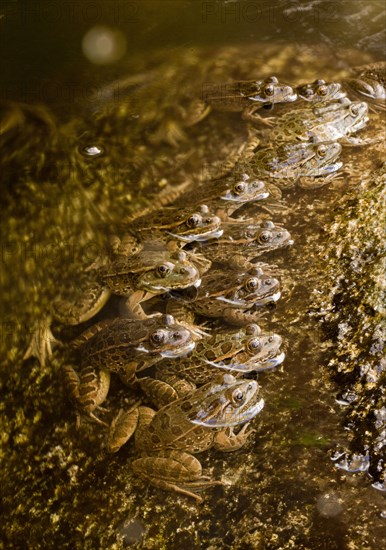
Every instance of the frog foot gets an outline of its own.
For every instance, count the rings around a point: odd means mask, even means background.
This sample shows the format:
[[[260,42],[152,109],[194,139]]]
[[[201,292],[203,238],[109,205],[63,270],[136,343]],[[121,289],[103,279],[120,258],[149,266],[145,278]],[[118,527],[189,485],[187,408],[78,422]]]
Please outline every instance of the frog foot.
[[[34,332],[28,347],[23,357],[24,361],[31,357],[36,357],[43,368],[45,367],[47,358],[51,357],[53,352],[51,347],[55,344],[61,344],[54,336],[50,327],[53,319],[49,316],[38,322],[37,326]]]

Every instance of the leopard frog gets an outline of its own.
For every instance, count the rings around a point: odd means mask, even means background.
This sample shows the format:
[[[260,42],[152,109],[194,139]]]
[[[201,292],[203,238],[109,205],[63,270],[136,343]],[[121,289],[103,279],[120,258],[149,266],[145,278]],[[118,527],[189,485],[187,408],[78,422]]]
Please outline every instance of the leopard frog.
[[[254,321],[262,316],[262,306],[276,302],[281,297],[280,282],[272,275],[272,268],[264,263],[247,270],[242,269],[228,270],[230,269],[213,268],[203,275],[202,284],[194,293],[193,301],[185,302],[170,298],[167,307],[169,312],[173,314],[179,319],[185,318],[189,310],[193,313],[209,317],[222,318],[228,323],[241,326]]]
[[[156,315],[143,320],[136,320],[125,318],[115,318],[100,322],[90,328],[72,342],[71,347],[80,351],[82,367],[91,367],[105,369],[111,372],[116,372],[124,375],[127,383],[134,383],[136,372],[148,368],[163,358],[174,358],[181,357],[189,353],[194,349],[196,342],[202,335],[201,331],[185,324],[177,323],[171,315]]]
[[[386,111],[386,61],[382,61],[354,69],[355,76],[353,78],[345,80],[343,85],[347,88],[348,92],[361,99],[365,99],[369,104],[372,109]]]
[[[226,263],[231,267],[235,266],[238,267],[247,266],[249,262],[266,252],[276,250],[280,248],[292,245],[293,241],[289,232],[279,224],[275,224],[272,220],[266,220],[252,223],[249,220],[236,223],[225,223],[223,236],[217,241],[210,241],[202,245],[200,249],[206,257],[214,263]]]
[[[134,416],[135,430],[135,447],[141,456],[133,461],[132,468],[136,475],[157,487],[189,496],[200,502],[202,498],[194,491],[215,485],[222,485],[222,482],[210,480],[207,476],[203,476],[201,463],[193,455],[214,448],[221,451],[232,451],[241,448],[254,430],[247,430],[250,421],[263,409],[264,401],[261,396],[259,384],[253,380],[238,380],[228,373],[217,377],[210,382],[186,396],[163,407],[157,412],[148,407],[140,407]],[[235,434],[234,427],[244,425],[240,430]],[[134,431],[131,426],[130,433]]]
[[[130,256],[119,256],[102,269],[99,274],[101,283],[115,294],[126,296],[131,295],[136,291],[144,291],[153,295],[167,292],[173,289],[181,289],[200,284],[201,278],[200,268],[203,272],[210,268],[210,262],[180,250],[170,252],[158,243],[148,243],[150,246],[143,246],[137,254]],[[195,258],[198,263],[193,262]]]
[[[270,120],[260,116],[255,112],[263,107],[270,108],[275,104],[294,102],[297,98],[297,94],[291,86],[281,82],[274,76],[258,81],[242,81],[218,84],[213,83],[212,85],[206,87],[204,94],[204,98],[213,109],[221,111],[242,111],[244,119],[250,122],[258,122],[270,125]]]
[[[164,207],[159,211],[140,218],[131,224],[130,228],[137,236],[139,240],[153,239],[158,236],[166,239],[171,237],[175,240],[181,241],[181,243],[187,243],[195,241],[202,241],[222,235],[220,218],[212,213],[206,204],[198,204],[196,202],[191,206],[183,208],[169,207]],[[184,204],[192,204],[184,199]]]
[[[209,205],[210,209],[223,221],[233,214],[239,208],[244,204],[251,202],[262,201],[270,196],[270,190],[262,180],[251,178],[250,175],[244,172],[236,180],[229,178],[212,181],[202,185],[183,196],[183,198],[176,202],[177,205],[187,203],[197,204],[199,202],[204,202]]]
[[[329,82],[319,79],[311,83],[303,84],[296,87],[296,91],[299,99],[315,105],[321,105],[339,100],[345,97],[346,95],[342,88],[341,84],[337,82]]]
[[[351,102],[348,98],[344,98],[339,101],[318,107],[306,108],[284,113],[281,117],[277,119],[277,123],[273,129],[269,132],[269,139],[275,142],[310,141],[314,143],[341,140],[341,142],[350,145],[359,144],[360,141],[349,136],[362,128],[368,123],[368,105],[364,102]]]
[[[149,394],[149,385],[145,384],[141,386],[154,403],[156,398],[163,400],[156,402],[158,407],[160,403],[163,405],[185,394],[197,385],[201,385],[209,382],[219,373],[221,369],[229,371],[236,377],[246,373],[259,372],[276,367],[283,362],[285,355],[281,349],[282,339],[277,333],[264,333],[258,325],[250,324],[237,330],[229,331],[218,331],[210,337],[204,338],[197,343],[195,348],[189,356],[179,359],[178,364],[165,359],[158,363],[156,369],[157,379],[165,383],[162,394],[157,387],[158,395]]]
[[[139,253],[130,257],[119,256],[106,266],[91,269],[86,273],[81,274],[79,288],[75,288],[76,297],[58,297],[52,304],[50,315],[43,319],[36,328],[28,348],[25,353],[24,360],[35,355],[43,366],[47,358],[52,355],[52,346],[58,342],[52,333],[51,326],[53,319],[67,325],[76,325],[88,321],[98,313],[107,302],[112,293],[127,297],[126,308],[131,316],[139,319],[146,317],[141,304],[155,295],[175,289],[182,289],[201,284],[201,271],[206,271],[211,265],[210,261],[201,256],[181,251],[169,251],[163,244],[156,243],[155,247],[142,247]]]
[[[342,150],[342,146],[337,142],[327,142],[325,143],[286,143],[261,149],[256,152],[250,163],[250,165],[260,177],[264,176],[273,178],[277,185],[284,188],[292,187],[296,181],[300,187],[309,188],[319,187],[328,183],[338,170],[342,167],[343,163],[338,160]]]

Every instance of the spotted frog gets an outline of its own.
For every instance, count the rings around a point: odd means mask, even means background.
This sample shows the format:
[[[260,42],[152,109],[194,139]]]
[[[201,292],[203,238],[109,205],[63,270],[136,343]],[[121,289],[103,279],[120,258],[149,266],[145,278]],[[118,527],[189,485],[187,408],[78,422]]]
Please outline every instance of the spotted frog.
[[[163,405],[185,395],[195,387],[209,382],[218,375],[221,369],[231,372],[235,377],[246,373],[259,372],[276,367],[283,362],[285,355],[281,349],[282,339],[277,333],[264,333],[258,325],[250,324],[237,330],[219,331],[212,335],[199,341],[190,355],[180,359],[177,364],[165,359],[158,363],[156,369],[156,378],[163,382],[165,386],[157,386],[156,393],[152,389],[153,384],[146,383],[141,386],[145,391],[152,402]]]
[[[319,187],[328,183],[338,170],[342,167],[343,163],[338,160],[342,150],[340,143],[334,142],[328,142],[326,143],[286,143],[275,146],[264,148],[257,151],[250,163],[251,168],[261,177],[271,177],[279,187],[288,188],[292,187],[296,182],[300,186],[306,188],[314,188]]]
[[[232,451],[241,448],[254,430],[248,430],[249,422],[263,409],[264,401],[261,396],[259,386],[255,380],[238,380],[229,374],[223,374],[186,396],[163,407],[157,412],[147,407],[139,407],[132,420],[135,425],[135,448],[142,456],[134,460],[132,466],[134,473],[146,481],[157,487],[189,496],[201,503],[202,499],[195,491],[214,485],[223,485],[219,482],[202,475],[202,467],[199,461],[192,455],[214,448],[221,451]],[[238,433],[234,433],[234,427],[245,424]],[[114,425],[115,431],[121,435],[121,425]],[[122,415],[120,424],[124,423],[128,425],[127,419]],[[114,435],[110,439],[110,446],[114,441]],[[129,429],[130,434],[134,432],[132,425]]]
[[[183,198],[176,202],[176,205],[187,203],[197,204],[197,202],[205,202],[210,208],[223,222],[244,204],[251,202],[256,202],[263,201],[276,191],[273,186],[267,186],[265,182],[250,177],[245,171],[235,180],[232,178],[225,178],[213,181],[207,184],[203,184],[197,188],[186,194]],[[224,225],[221,225],[222,230]]]
[[[266,252],[276,250],[280,248],[292,245],[293,241],[289,232],[279,224],[275,224],[272,220],[265,220],[254,222],[248,220],[235,223],[226,223],[223,225],[224,231],[223,235],[216,241],[210,241],[202,245],[199,250],[213,263],[227,264],[231,267],[242,267],[248,266],[250,262]]]
[[[222,84],[214,84],[207,86],[204,95],[204,99],[213,109],[221,111],[242,111],[244,119],[250,122],[257,122],[270,125],[272,120],[260,116],[255,112],[263,107],[270,108],[275,104],[292,102],[297,99],[297,95],[293,88],[289,85],[281,82],[274,76],[258,81],[241,81]]]
[[[156,212],[144,216],[139,218],[130,225],[130,231],[135,234],[139,242],[150,239],[178,240],[181,244],[196,241],[202,241],[222,235],[221,223],[221,219],[212,212],[206,204],[197,204],[197,200],[193,203],[184,199],[185,208],[169,207],[165,207]]]
[[[299,100],[305,101],[314,105],[321,105],[339,100],[345,97],[346,95],[340,83],[336,82],[329,82],[319,79],[311,83],[303,84],[296,87],[296,91],[298,95]]]
[[[37,327],[25,354],[24,359],[34,356],[38,358],[41,364],[45,364],[47,357],[52,355],[52,345],[58,342],[50,330],[53,318],[64,324],[75,325],[88,321],[98,313],[107,302],[112,293],[118,295],[127,297],[126,306],[126,313],[134,318],[147,318],[141,306],[147,300],[158,294],[177,289],[184,289],[201,283],[201,272],[209,269],[211,262],[203,257],[181,251],[171,252],[164,247],[157,244],[153,247],[143,247],[139,253],[130,257],[119,257],[105,266],[91,269],[84,281],[84,285],[77,299],[66,299],[59,297],[52,303],[51,312]]]
[[[295,110],[291,112],[284,113],[281,117],[277,119],[277,123],[273,129],[269,132],[269,139],[276,143],[298,140],[299,141],[310,141],[314,143],[335,141],[338,140],[345,144],[352,145],[361,144],[360,140],[352,138],[350,134],[354,133],[363,128],[368,123],[368,107],[366,102],[351,102],[348,98],[344,98],[339,101],[322,106]]]
[[[194,348],[197,340],[201,338],[203,333],[198,329],[185,323],[177,323],[171,315],[156,315],[143,320],[136,320],[125,318],[110,319],[96,324],[79,336],[71,345],[73,349],[79,349],[82,367],[90,366],[124,374],[128,383],[135,380],[135,373],[151,366],[163,358],[174,358],[183,356],[191,352]]]
[[[176,299],[170,298],[167,305],[168,311],[180,319],[185,319],[189,312],[209,317],[222,318],[228,323],[241,326],[254,321],[262,315],[262,306],[276,302],[281,297],[280,282],[272,275],[272,268],[264,263],[247,270],[241,269],[232,270],[217,268],[209,270],[202,278],[202,285],[194,291],[193,301],[185,302]]]
[[[344,81],[344,85],[348,91],[348,92],[361,99],[365,99],[369,103],[370,109],[386,111],[386,62],[384,61],[379,62],[360,67],[355,68],[354,71],[355,76]]]

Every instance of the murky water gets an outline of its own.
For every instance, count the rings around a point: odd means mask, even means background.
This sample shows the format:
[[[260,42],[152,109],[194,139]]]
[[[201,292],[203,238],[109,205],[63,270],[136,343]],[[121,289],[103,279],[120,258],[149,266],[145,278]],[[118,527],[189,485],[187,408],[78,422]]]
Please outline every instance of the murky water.
[[[336,390],[325,368],[334,350],[328,347],[318,321],[310,307],[312,295],[321,286],[324,264],[318,252],[324,245],[323,227],[334,219],[333,205],[347,189],[343,180],[321,190],[286,192],[287,213],[274,217],[289,229],[296,243],[289,249],[263,257],[283,270],[283,298],[261,325],[280,334],[285,342],[286,360],[279,369],[259,376],[267,405],[253,426],[258,431],[243,450],[227,455],[211,452],[202,457],[203,466],[215,477],[230,482],[229,487],[208,490],[202,507],[133,479],[127,463],[134,450],[101,460],[96,444],[102,436],[86,428],[76,434],[70,408],[64,397],[59,376],[30,362],[23,366],[18,349],[5,358],[2,386],[9,396],[4,403],[5,433],[3,437],[4,483],[4,548],[18,548],[27,543],[32,548],[122,548],[219,548],[374,549],[383,547],[385,502],[381,492],[372,488],[367,474],[337,470],[329,458],[329,450],[347,443],[350,435],[342,428],[343,409],[335,400]],[[116,112],[101,123],[89,93],[96,87],[111,97],[107,84],[125,76],[146,74],[177,59],[178,72],[197,82],[197,71],[191,58],[205,45],[209,56],[219,56],[219,67],[229,54],[220,50],[238,48],[247,58],[256,43],[261,43],[257,62],[262,75],[271,74],[289,45],[296,53],[280,68],[280,76],[291,82],[343,74],[348,67],[383,57],[384,2],[350,0],[339,3],[320,1],[233,2],[225,1],[165,2],[124,2],[92,4],[65,2],[54,8],[41,1],[28,8],[5,2],[3,26],[12,62],[5,67],[3,98],[47,105],[66,126],[64,149],[71,148],[69,178],[62,173],[63,159],[55,157],[56,179],[50,171],[44,186],[34,185],[5,194],[11,205],[2,228],[7,246],[3,248],[3,264],[7,269],[2,309],[8,324],[1,342],[5,350],[14,349],[18,312],[27,311],[29,319],[40,313],[41,296],[27,277],[37,273],[37,280],[56,280],[58,264],[77,281],[74,267],[89,241],[100,244],[94,233],[99,221],[104,231],[114,203],[105,184],[94,196],[95,163],[80,165],[75,151],[95,143],[107,149],[98,161],[97,180],[113,182],[117,212],[125,211],[125,196],[129,208],[151,195],[151,186],[145,181],[142,189],[130,187],[131,177],[120,178],[135,155],[125,159],[126,130],[137,144],[143,135],[135,135],[136,111],[126,129]],[[55,229],[55,220],[69,223],[65,228],[66,239],[79,228],[77,246],[45,264],[46,247],[63,239],[61,231]],[[84,45],[85,36],[98,25],[105,25],[103,41],[112,41],[112,58],[97,57],[97,42],[91,33],[91,46]],[[16,238],[23,230],[36,235],[36,248],[21,253]],[[346,151],[345,162],[370,161],[364,148],[358,152]],[[160,141],[157,162],[174,155],[174,149]],[[11,255],[24,266],[15,265],[16,283],[10,288]],[[53,193],[53,204],[47,204],[46,197],[55,178],[62,186]],[[120,399],[124,390],[116,381],[109,400]],[[49,234],[39,221],[42,212],[52,222]],[[86,191],[80,192],[74,181],[81,173]],[[47,282],[46,301],[55,293],[55,286]],[[319,56],[322,75],[306,63],[316,63]],[[179,90],[166,88],[165,96],[178,96]],[[98,91],[97,106],[105,104],[105,96]],[[16,334],[16,347],[28,338]],[[188,138],[198,147],[194,128]],[[272,42],[281,44],[273,53],[268,50]],[[173,168],[166,164],[167,177],[172,179]],[[237,133],[243,123],[232,119]],[[231,79],[239,68],[227,70]],[[141,77],[132,89],[142,88]],[[104,159],[115,167],[110,173]],[[32,152],[37,148],[31,132]],[[95,216],[95,196],[100,208]],[[70,214],[62,214],[70,202]]]

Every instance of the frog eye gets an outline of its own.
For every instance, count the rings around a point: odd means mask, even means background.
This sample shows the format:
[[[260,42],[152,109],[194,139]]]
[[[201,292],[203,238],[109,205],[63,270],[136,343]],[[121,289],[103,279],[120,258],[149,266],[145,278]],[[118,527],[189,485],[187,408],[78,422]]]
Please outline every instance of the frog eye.
[[[232,393],[231,399],[232,403],[238,406],[242,404],[244,400],[244,395],[243,391],[239,388],[236,388]]]
[[[358,116],[359,112],[359,110],[358,105],[352,104],[350,107],[350,112],[354,117]]]
[[[275,87],[273,83],[269,83],[264,87],[263,92],[266,95],[264,96],[270,97],[274,95]]]
[[[301,91],[302,95],[306,98],[308,98],[312,97],[314,93],[311,87],[307,87],[302,90]]]
[[[241,194],[245,191],[246,185],[244,182],[238,182],[238,183],[234,185],[233,190],[236,195],[240,195]]]
[[[260,242],[266,244],[264,243],[269,243],[272,239],[272,234],[268,231],[262,231],[259,235],[258,239],[259,241]]]
[[[161,264],[156,267],[156,273],[159,277],[164,278],[171,273],[173,267],[172,264],[168,263],[163,263],[165,264]]]
[[[316,91],[318,95],[322,96],[326,96],[328,91],[328,89],[326,85],[320,85],[317,89]]]
[[[327,147],[324,145],[319,145],[319,147],[317,149],[317,153],[319,157],[325,157],[327,153]]]
[[[259,339],[258,338],[254,338],[250,340],[249,340],[247,344],[247,346],[248,350],[252,352],[257,352],[260,348],[261,350],[261,344]]]
[[[202,218],[200,214],[194,213],[196,214],[193,214],[187,219],[186,223],[188,227],[193,228],[197,227],[202,221]]]
[[[259,286],[259,279],[254,277],[252,277],[248,279],[245,284],[245,288],[249,291],[253,291],[256,290]]]
[[[150,341],[156,346],[162,345],[165,341],[166,341],[167,337],[165,330],[159,329],[155,331],[150,335]]]

